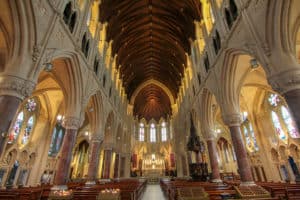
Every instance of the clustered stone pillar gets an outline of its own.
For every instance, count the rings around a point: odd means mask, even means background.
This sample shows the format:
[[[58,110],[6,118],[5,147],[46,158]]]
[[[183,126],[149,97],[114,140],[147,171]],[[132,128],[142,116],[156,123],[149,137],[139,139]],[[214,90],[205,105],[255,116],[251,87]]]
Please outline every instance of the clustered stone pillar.
[[[219,166],[217,158],[218,157],[217,153],[217,149],[215,140],[212,138],[207,140],[207,145],[209,156],[210,162],[212,173],[212,182],[222,182],[220,177]]]
[[[103,167],[102,178],[109,178],[110,174],[110,170],[112,155],[112,150],[110,149],[105,149],[104,152],[104,160]]]
[[[5,75],[7,76],[0,76],[0,114],[1,112],[0,119],[0,155],[1,155],[4,149],[6,138],[12,121],[14,117],[15,116],[19,106],[23,99],[31,95],[31,94],[34,89],[35,85],[36,84],[32,82],[18,77],[13,76],[9,76]]]
[[[242,184],[254,184],[253,179],[251,172],[251,168],[249,163],[247,154],[246,149],[244,145],[242,136],[240,128],[241,121],[241,117],[240,114],[234,114],[230,115],[227,115],[223,116],[224,121],[227,125],[229,127],[232,140],[234,149],[236,154],[238,167],[238,172],[239,172]]]
[[[100,152],[100,150],[101,144],[103,140],[100,138],[94,138],[92,142],[91,149],[91,157],[88,169],[88,177],[89,181],[91,181],[95,180],[97,175],[99,162]]]
[[[115,157],[115,161],[114,172],[114,178],[119,178],[119,169],[120,155],[118,152]]]
[[[63,125],[65,128],[65,135],[64,137],[60,155],[58,162],[57,170],[56,175],[54,180],[54,184],[59,185],[64,185],[67,183],[69,172],[72,156],[72,151],[74,147],[76,140],[77,133],[79,126],[79,122],[80,122],[78,118],[69,117],[64,119]]]

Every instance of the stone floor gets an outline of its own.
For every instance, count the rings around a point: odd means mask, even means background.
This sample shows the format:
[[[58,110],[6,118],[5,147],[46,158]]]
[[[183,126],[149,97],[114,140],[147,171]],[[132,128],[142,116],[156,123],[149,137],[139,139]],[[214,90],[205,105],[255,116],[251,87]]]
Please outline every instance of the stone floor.
[[[154,185],[147,185],[147,187],[142,199],[143,200],[166,200],[165,196],[164,196],[162,191],[160,187],[160,185],[156,184]]]

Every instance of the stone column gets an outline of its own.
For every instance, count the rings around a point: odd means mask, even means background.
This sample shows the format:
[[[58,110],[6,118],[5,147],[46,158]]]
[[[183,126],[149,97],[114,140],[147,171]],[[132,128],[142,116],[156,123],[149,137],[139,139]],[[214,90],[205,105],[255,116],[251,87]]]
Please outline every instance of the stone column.
[[[299,105],[300,99],[300,73],[299,66],[295,66],[293,70],[288,70],[284,68],[286,71],[279,73],[274,76],[268,77],[268,80],[273,89],[282,95],[285,99],[289,107],[291,113],[297,125],[299,131],[300,129],[300,103]]]
[[[91,156],[89,165],[88,170],[88,180],[90,181],[94,181],[96,178],[98,171],[99,161],[100,153],[100,149],[102,141],[103,141],[102,138],[95,138],[92,140],[91,151]]]
[[[114,178],[119,178],[119,166],[120,154],[118,153],[116,153],[114,167]]]
[[[72,157],[72,151],[76,141],[77,131],[79,127],[80,121],[78,118],[70,117],[64,119],[63,125],[65,128],[65,134],[62,145],[60,155],[57,166],[57,171],[54,180],[54,184],[57,185],[65,185],[67,182],[69,175],[70,166]]]
[[[216,143],[214,139],[208,139],[207,141],[207,145],[209,156],[210,163],[212,172],[212,182],[222,182],[220,177],[219,166],[217,158],[218,157]]]
[[[112,157],[112,150],[110,149],[105,149],[104,152],[104,159],[103,164],[102,177],[100,178],[103,178],[108,179],[110,175],[110,169]]]
[[[0,114],[1,112],[0,119],[0,156],[1,156],[4,149],[6,138],[12,121],[14,117],[15,116],[19,106],[23,99],[31,95],[32,92],[36,84],[32,82],[18,77],[12,76],[0,76]]]
[[[234,149],[236,154],[238,167],[238,171],[240,175],[242,184],[254,184],[253,178],[251,172],[251,168],[249,163],[247,154],[245,146],[243,142],[242,134],[240,128],[241,121],[241,117],[240,114],[233,114],[229,115],[225,115],[223,116],[223,120],[228,127],[229,127],[232,141]]]

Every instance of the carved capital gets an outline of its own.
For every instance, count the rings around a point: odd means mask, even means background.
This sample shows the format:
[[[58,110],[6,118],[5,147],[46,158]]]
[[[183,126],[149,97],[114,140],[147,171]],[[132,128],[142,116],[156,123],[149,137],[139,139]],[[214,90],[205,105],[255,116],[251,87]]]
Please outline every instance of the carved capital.
[[[230,127],[233,126],[240,126],[241,122],[242,124],[242,119],[240,114],[238,113],[233,113],[231,114],[226,114],[222,115],[223,122],[228,126]]]
[[[63,124],[61,125],[67,129],[78,129],[80,126],[80,119],[75,117],[66,117],[65,119],[64,117]]]
[[[18,97],[18,98],[23,99],[31,95],[33,90],[34,90],[36,83],[33,82],[19,77],[11,76],[8,75],[4,76],[0,76],[0,95],[6,95]]]
[[[102,135],[94,135],[92,138],[92,142],[99,142],[99,143],[103,142],[104,138],[104,136]]]
[[[300,89],[300,70],[298,69],[293,69],[295,70],[291,70],[279,73],[275,75],[268,78],[269,83],[275,91],[281,94],[283,94],[289,91],[291,91],[296,89]]]

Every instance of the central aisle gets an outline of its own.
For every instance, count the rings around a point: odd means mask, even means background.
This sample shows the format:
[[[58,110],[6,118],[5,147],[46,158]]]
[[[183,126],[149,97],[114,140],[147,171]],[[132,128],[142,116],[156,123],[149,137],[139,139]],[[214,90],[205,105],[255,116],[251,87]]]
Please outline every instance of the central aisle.
[[[148,185],[145,187],[147,187],[142,199],[143,200],[166,200],[160,187],[160,185]]]

